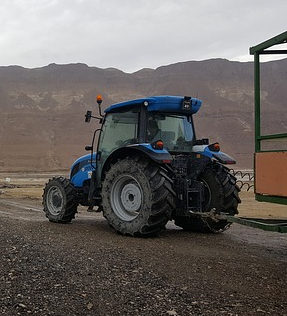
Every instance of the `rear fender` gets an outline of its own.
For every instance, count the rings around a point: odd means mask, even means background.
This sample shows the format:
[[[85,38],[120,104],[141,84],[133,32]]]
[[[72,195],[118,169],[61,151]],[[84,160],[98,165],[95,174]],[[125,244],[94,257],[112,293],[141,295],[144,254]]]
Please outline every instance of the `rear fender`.
[[[130,146],[131,147],[146,154],[147,155],[153,160],[158,163],[169,163],[172,161],[172,157],[168,151],[165,148],[161,149],[157,149],[153,148],[152,144],[148,143],[143,143],[139,144],[135,144]]]
[[[116,163],[119,159],[123,159],[126,157],[141,156],[145,156],[160,164],[165,163],[169,163],[172,161],[172,157],[169,152],[165,149],[159,150],[155,149],[151,146],[152,145],[147,143],[144,143],[140,144],[135,144],[120,148],[114,151],[108,158],[105,162],[105,163],[102,170],[102,180],[104,173],[109,169],[111,164]]]
[[[236,164],[236,161],[232,157],[225,153],[219,150],[220,151],[214,151],[210,149],[208,145],[195,145],[192,151],[199,154],[203,155],[212,159],[212,158],[217,160],[218,161],[223,164]]]

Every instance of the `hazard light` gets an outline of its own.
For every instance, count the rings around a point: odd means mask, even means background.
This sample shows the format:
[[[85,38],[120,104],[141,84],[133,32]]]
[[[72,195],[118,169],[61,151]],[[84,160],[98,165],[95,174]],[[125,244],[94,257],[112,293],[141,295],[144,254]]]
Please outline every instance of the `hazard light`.
[[[97,95],[96,100],[96,102],[100,105],[102,102],[102,96],[101,95]]]

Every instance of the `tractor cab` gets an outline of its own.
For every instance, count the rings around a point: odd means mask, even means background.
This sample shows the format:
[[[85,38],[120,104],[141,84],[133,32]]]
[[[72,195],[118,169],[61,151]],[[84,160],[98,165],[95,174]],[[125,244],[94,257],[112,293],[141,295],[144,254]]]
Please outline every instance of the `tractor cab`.
[[[101,157],[109,155],[114,151],[120,148],[128,146],[140,149],[162,150],[170,152],[190,152],[195,142],[195,136],[192,115],[198,111],[202,102],[196,98],[167,96],[158,96],[147,98],[124,102],[113,105],[106,109],[98,144],[97,152],[101,153]]]

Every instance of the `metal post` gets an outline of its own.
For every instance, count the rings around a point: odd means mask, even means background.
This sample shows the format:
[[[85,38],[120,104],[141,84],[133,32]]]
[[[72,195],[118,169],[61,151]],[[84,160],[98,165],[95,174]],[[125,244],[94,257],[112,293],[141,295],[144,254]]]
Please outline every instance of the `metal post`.
[[[261,113],[260,106],[260,61],[259,56],[260,56],[259,52],[255,52],[254,55],[254,91],[255,111],[255,153],[260,152],[261,148],[261,142],[260,138],[261,134],[261,122],[260,111]]]

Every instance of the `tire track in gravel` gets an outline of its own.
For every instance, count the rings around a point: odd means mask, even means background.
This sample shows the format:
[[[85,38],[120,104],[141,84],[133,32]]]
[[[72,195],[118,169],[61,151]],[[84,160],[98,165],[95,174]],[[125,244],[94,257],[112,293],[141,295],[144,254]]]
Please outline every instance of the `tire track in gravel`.
[[[7,199],[1,199],[0,202],[0,214],[1,216],[15,219],[33,221],[43,220],[42,210],[41,207],[35,207],[35,205],[25,204]]]

